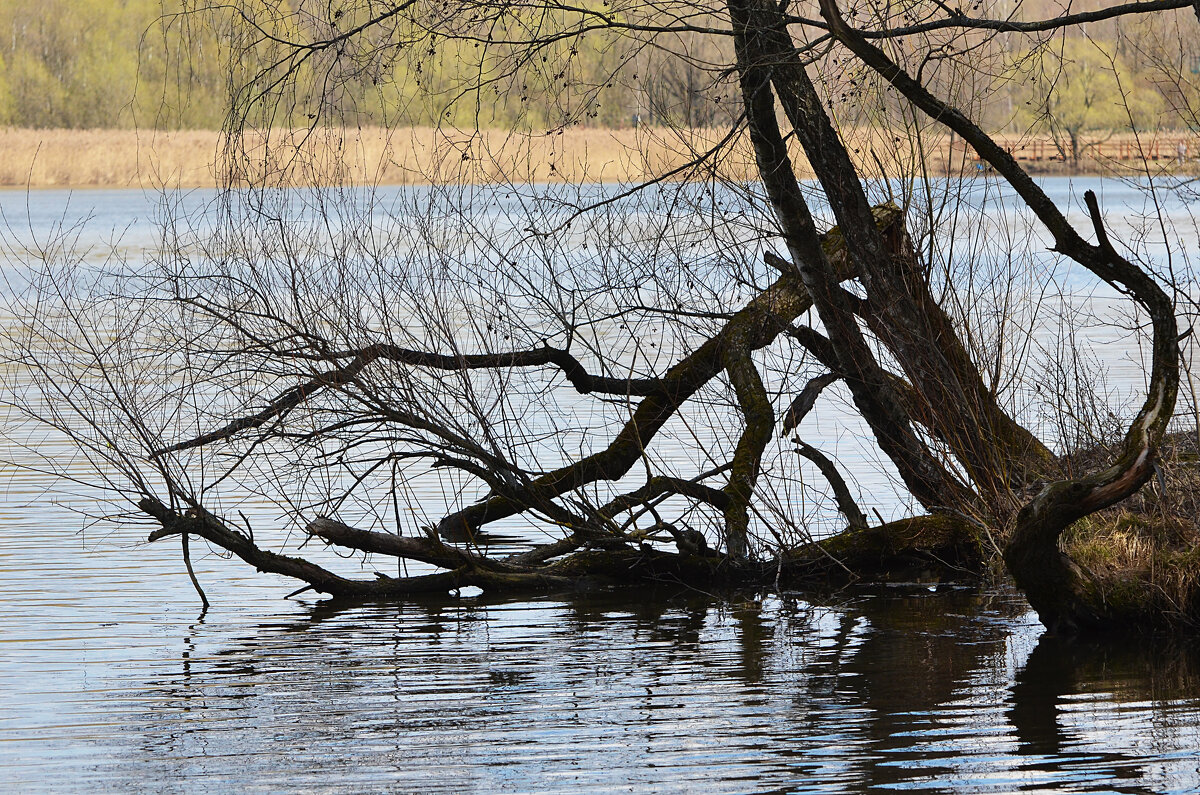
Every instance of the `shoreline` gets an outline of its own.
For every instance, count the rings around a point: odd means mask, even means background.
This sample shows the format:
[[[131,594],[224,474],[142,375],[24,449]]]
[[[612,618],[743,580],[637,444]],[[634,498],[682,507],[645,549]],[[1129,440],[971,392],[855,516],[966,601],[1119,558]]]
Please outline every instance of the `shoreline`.
[[[245,136],[240,142],[240,172],[258,185],[318,185],[341,181],[377,185],[536,183],[626,183],[656,178],[683,179],[686,164],[723,141],[726,130],[644,127],[637,129],[580,128],[535,135],[498,131],[467,133],[429,128],[295,131],[273,132],[270,138]],[[245,178],[231,181],[213,166],[227,143],[218,131],[54,130],[0,128],[0,189],[110,189],[211,188],[226,184],[245,184]],[[1050,139],[998,135],[997,139],[1035,176],[1200,176],[1200,137],[1165,131],[1153,137],[1110,136],[1091,145],[1088,156],[1075,163],[1061,161]],[[863,130],[847,136],[861,152],[860,171],[869,178],[903,171],[922,161],[932,176],[971,177],[980,168],[974,153],[948,137],[911,142],[897,148],[885,131]],[[740,181],[757,181],[753,155],[744,137],[730,143],[717,162],[706,159],[699,173]],[[801,172],[808,170],[801,153],[793,154]],[[1180,142],[1188,153],[1182,164],[1177,156]],[[285,160],[277,155],[280,143],[291,153]]]

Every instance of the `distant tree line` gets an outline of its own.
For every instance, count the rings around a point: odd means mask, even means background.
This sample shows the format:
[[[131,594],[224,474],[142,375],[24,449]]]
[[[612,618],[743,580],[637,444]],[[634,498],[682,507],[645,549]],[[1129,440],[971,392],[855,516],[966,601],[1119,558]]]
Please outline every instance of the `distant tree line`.
[[[0,122],[15,126],[39,128],[128,128],[167,119],[170,126],[201,128],[220,126],[225,110],[226,81],[218,54],[194,45],[187,53],[179,45],[182,27],[159,24],[164,10],[159,0],[6,0],[0,4]]]
[[[619,127],[641,124],[705,127],[729,126],[739,109],[728,74],[718,67],[730,59],[704,30],[720,24],[697,13],[685,28],[648,43],[615,34],[580,37],[564,34],[579,18],[527,12],[517,5],[501,19],[473,31],[469,19],[461,24],[463,35],[437,39],[414,27],[409,36],[396,29],[387,40],[355,41],[355,58],[326,53],[297,64],[298,72],[329,85],[327,92],[275,109],[271,124],[302,126],[319,118],[359,125],[449,125],[457,127],[551,130],[568,125]],[[5,0],[0,6],[0,124],[32,128],[220,128],[236,103],[232,87],[244,84],[227,66],[243,53],[245,75],[260,67],[253,60],[261,50],[222,6],[196,11],[194,0]],[[1077,160],[1095,131],[1197,129],[1185,111],[1200,92],[1200,40],[1179,30],[1179,14],[1169,13],[1133,22],[1100,21],[1069,33],[1049,32],[1026,51],[1008,52],[980,33],[967,88],[946,52],[922,67],[931,85],[943,84],[978,97],[975,112],[989,130],[1051,135],[1065,155]],[[894,121],[854,101],[876,77],[852,69],[829,77],[826,101],[842,122],[880,127]],[[325,3],[282,0],[271,11],[300,37],[338,32]],[[535,52],[504,50],[503,41],[526,38],[531,30],[552,31],[564,28]],[[1022,3],[1019,18],[1044,19],[1056,15],[1052,0]],[[597,13],[609,4],[596,0]],[[797,5],[797,18],[809,15]]]

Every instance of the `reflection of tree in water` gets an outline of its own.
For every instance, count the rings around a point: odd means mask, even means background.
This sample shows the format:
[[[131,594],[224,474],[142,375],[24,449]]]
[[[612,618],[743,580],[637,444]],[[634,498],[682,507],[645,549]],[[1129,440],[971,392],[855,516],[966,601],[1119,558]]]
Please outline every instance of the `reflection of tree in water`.
[[[187,769],[198,775],[271,781],[280,767],[302,762],[317,771],[358,764],[356,775],[388,775],[380,766],[404,767],[405,780],[435,779],[447,769],[476,771],[570,752],[575,764],[595,766],[597,775],[662,780],[654,765],[681,765],[677,778],[711,779],[703,763],[716,743],[728,746],[738,769],[760,770],[774,743],[756,736],[777,719],[770,701],[779,690],[777,624],[802,636],[814,610],[808,604],[783,610],[752,597],[725,601],[692,592],[667,598],[654,594],[633,605],[626,596],[588,595],[562,602],[430,601],[362,606],[317,605],[301,620],[261,625],[206,654],[204,638],[189,635],[177,666],[160,677],[151,698],[163,706],[126,728],[147,739],[135,764],[158,767],[168,779]],[[197,703],[232,720],[190,720],[181,711]],[[264,732],[289,749],[286,763],[262,753]],[[218,771],[214,763],[227,753],[247,758],[244,764]],[[608,732],[618,732],[623,749],[613,748]]]
[[[1052,636],[1043,636],[1019,673],[1011,690],[1012,706],[1007,714],[1019,740],[1018,754],[1058,756],[1069,743],[1069,739],[1058,722],[1058,710],[1060,699],[1074,690],[1074,674],[1077,662],[1071,659],[1068,646]]]
[[[1197,695],[1200,691],[1200,645],[1166,638],[1120,637],[1109,639],[1071,639],[1049,634],[1042,636],[1011,688],[1011,707],[1007,713],[1018,742],[1017,753],[1032,757],[1023,768],[1050,774],[1052,778],[1070,780],[1075,791],[1144,792],[1145,782],[1162,775],[1161,754],[1171,754],[1171,745],[1195,749],[1197,741],[1195,720]],[[1179,792],[1200,789],[1200,768],[1193,762],[1190,770],[1174,770],[1172,788]],[[1147,717],[1152,726],[1143,746],[1122,748],[1121,737]],[[1137,710],[1130,723],[1130,712],[1123,705],[1149,701],[1153,708]],[[1071,720],[1082,714],[1089,719],[1073,729]],[[1179,722],[1179,707],[1183,707],[1191,719]],[[1184,739],[1177,731],[1184,728],[1193,736]],[[1179,776],[1191,774],[1190,784]],[[1121,781],[1135,782],[1122,787]]]
[[[909,789],[916,780],[942,777],[952,769],[935,761],[946,753],[929,745],[943,733],[937,711],[960,697],[970,675],[1002,656],[1012,627],[1008,620],[1021,612],[1010,600],[999,602],[1000,617],[975,593],[933,594],[919,592],[903,596],[891,594],[859,600],[837,615],[836,628],[827,642],[797,673],[801,691],[794,696],[795,717],[805,737],[828,737],[828,745],[847,748],[850,765],[838,775],[852,791],[904,783]],[[932,782],[920,791],[950,791]]]
[[[371,783],[423,775],[421,766],[404,763],[404,738],[417,734],[438,747],[436,759],[423,759],[425,777],[431,768],[456,769],[455,786],[470,789],[470,746],[458,739],[478,717],[471,709],[451,710],[491,688],[509,688],[521,678],[489,670],[481,612],[470,602],[440,600],[421,603],[354,605],[325,602],[312,606],[304,617],[247,627],[225,625],[208,634],[197,625],[190,626],[175,670],[163,670],[145,701],[156,705],[146,714],[120,727],[142,738],[141,757],[129,760],[137,769],[134,781],[188,782],[183,791],[196,787],[193,775],[239,787],[295,788],[297,769],[315,781],[323,780],[365,791]],[[221,648],[205,653],[215,638]]]
[[[156,705],[121,727],[140,746],[118,764],[159,781],[189,775],[193,785],[252,781],[268,788],[303,770],[310,780],[377,788],[389,781],[423,789],[530,789],[623,782],[652,791],[664,782],[714,791],[795,787],[797,782],[848,791],[900,785],[925,791],[988,789],[989,774],[1045,780],[1063,763],[1113,785],[1123,775],[1144,783],[1149,767],[1119,754],[1083,753],[1080,732],[1062,721],[1062,699],[1085,691],[1111,692],[1112,703],[1149,698],[1161,701],[1154,721],[1176,714],[1167,701],[1196,692],[1195,658],[1165,651],[1140,658],[1040,644],[1014,684],[1006,673],[1015,618],[1024,608],[1004,598],[990,607],[974,594],[857,595],[832,606],[785,599],[715,598],[692,594],[647,593],[640,602],[599,594],[536,602],[443,599],[388,605],[316,605],[301,619],[238,628],[213,615],[189,628],[179,656],[167,670],[152,671],[150,691],[136,701]],[[1103,725],[1074,713],[1084,732],[1104,731]],[[573,771],[565,780],[545,778],[550,769]]]

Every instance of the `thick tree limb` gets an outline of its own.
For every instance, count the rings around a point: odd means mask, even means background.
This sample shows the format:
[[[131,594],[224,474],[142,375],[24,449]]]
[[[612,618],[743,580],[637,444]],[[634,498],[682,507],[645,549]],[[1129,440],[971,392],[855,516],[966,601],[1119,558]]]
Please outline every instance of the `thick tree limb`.
[[[903,291],[920,319],[914,323],[896,314],[896,300],[868,300],[860,314],[899,361],[909,382],[921,399],[919,405],[902,400],[913,419],[931,430],[950,450],[965,469],[980,494],[985,495],[993,505],[1007,504],[1009,491],[1033,479],[1045,479],[1061,476],[1055,455],[1035,436],[1001,408],[960,338],[952,320],[931,293],[927,276],[906,231],[900,226],[887,232],[887,244],[892,256],[880,265],[888,271],[889,289]]]
[[[840,228],[845,230],[847,248],[859,265],[860,279],[867,291],[867,306],[887,319],[873,329],[900,362],[913,386],[925,399],[923,424],[934,426],[985,494],[997,493],[997,473],[1009,474],[1011,460],[1021,461],[1032,450],[1041,450],[1049,460],[1049,451],[997,407],[993,395],[984,387],[981,375],[959,341],[950,319],[930,296],[918,258],[902,224],[885,234],[868,222],[871,212],[857,173],[842,140],[834,128],[802,63],[784,48],[786,33],[766,37],[768,46],[777,47],[780,56],[771,77],[784,110],[822,183]],[[944,499],[965,508],[975,502],[967,490],[946,472]],[[909,452],[930,474],[943,468],[929,455],[922,460]],[[1017,458],[1009,456],[1014,445],[1021,447]],[[1007,443],[1011,435],[1018,444]]]
[[[603,450],[536,479],[529,488],[531,499],[525,502],[498,495],[443,518],[438,527],[439,534],[471,532],[486,523],[507,517],[526,509],[535,501],[547,501],[590,482],[619,479],[640,459],[645,448],[682,404],[724,369],[724,352],[734,339],[751,351],[760,349],[772,343],[787,325],[813,305],[808,290],[797,276],[786,273],[731,317],[719,332],[667,371],[662,378],[663,389],[646,396],[611,443]],[[845,254],[840,233],[832,229],[826,236],[814,235],[816,246],[832,264],[833,278],[843,281],[854,276],[853,264]],[[889,225],[902,220],[897,208],[885,206],[875,209],[874,220],[881,225]]]
[[[500,353],[447,355],[417,351],[387,344],[373,345],[355,354],[420,367],[452,371],[463,370],[539,367],[549,365],[557,366],[576,390],[582,394],[595,393],[631,396],[644,396],[663,390],[663,381],[656,378],[623,378],[599,376],[588,373],[580,361],[568,351],[547,345],[530,350]]]
[[[280,574],[304,581],[316,590],[336,595],[373,596],[395,594],[446,591],[457,586],[460,578],[457,572],[413,578],[397,579],[382,577],[374,581],[363,581],[346,579],[303,559],[282,555],[261,549],[242,533],[231,528],[214,515],[201,508],[192,508],[182,514],[172,510],[156,499],[144,498],[138,503],[141,509],[159,521],[161,528],[148,536],[150,542],[181,533],[188,533],[205,539],[237,556],[260,571]]]
[[[837,38],[869,66],[877,71],[917,107],[961,136],[1008,181],[1054,237],[1056,250],[1083,265],[1109,284],[1126,289],[1146,308],[1151,317],[1155,341],[1150,393],[1129,434],[1140,439],[1152,427],[1166,422],[1173,410],[1175,383],[1178,379],[1178,357],[1177,331],[1171,299],[1149,275],[1122,257],[1109,245],[1092,246],[1083,239],[1057,207],[1008,152],[998,145],[967,117],[936,97],[844,22],[833,0],[820,0],[821,8]],[[1088,206],[1100,236],[1103,229],[1093,194]]]
[[[675,494],[708,504],[719,510],[724,511],[728,502],[728,497],[725,492],[694,480],[665,476],[654,476],[649,479],[645,485],[630,493],[621,495],[611,500],[598,510],[601,515],[610,518],[619,514],[668,494]]]
[[[1127,433],[1121,455],[1111,467],[1087,477],[1051,483],[1019,512],[1015,529],[1003,554],[1010,572],[1048,628],[1055,631],[1102,628],[1121,622],[1143,623],[1147,617],[1109,615],[1108,605],[1096,600],[1097,591],[1086,586],[1088,577],[1059,548],[1058,541],[1063,531],[1078,519],[1117,503],[1139,490],[1154,474],[1157,451],[1174,410],[1178,381],[1179,349],[1174,311],[1165,293],[1146,277],[1153,290],[1140,283],[1130,291],[1150,313],[1153,330],[1153,364],[1148,397]],[[1095,193],[1084,193],[1102,251],[1114,260],[1121,260],[1108,242]]]
[[[930,576],[943,577],[968,571],[978,571],[985,557],[977,527],[962,518],[943,514],[911,517],[840,534],[795,550],[789,557],[796,561],[796,569],[808,569],[814,574],[823,570],[833,583],[853,578],[873,580],[911,580]]]
[[[728,483],[724,491],[728,499],[724,510],[725,524],[725,540],[728,554],[736,559],[744,559],[748,553],[749,507],[760,471],[763,451],[771,438],[775,420],[770,401],[758,371],[751,359],[749,350],[741,347],[735,342],[726,356],[728,374],[738,400],[745,426],[734,452]]]
[[[931,296],[917,254],[901,224],[884,233],[868,221],[871,212],[853,164],[785,30],[780,28],[768,3],[758,0],[743,0],[763,28],[762,44],[774,58],[771,79],[782,105],[826,193],[867,292],[866,317],[881,340],[897,358],[913,386],[923,398],[923,416],[909,417],[932,429],[946,443],[983,494],[993,497],[1026,480],[1028,470],[1044,476],[1053,466],[1053,455],[1036,437],[1011,419],[999,406],[955,332],[952,321]],[[896,463],[902,472],[917,465],[930,478],[943,468],[928,455],[922,456],[918,444],[905,445],[902,438],[886,451],[895,461],[897,450],[909,458],[910,464]],[[979,510],[968,490],[947,473],[942,476],[943,500]],[[880,433],[865,402],[856,395],[856,403],[878,437]],[[928,508],[938,503],[925,502],[919,492],[913,492]],[[840,330],[830,338],[837,343]]]
[[[1003,418],[988,426],[980,424],[975,431],[979,437],[973,444],[982,444],[985,439],[994,437],[999,449],[995,471],[1016,482],[1024,482],[1033,474],[1059,471],[1051,453],[1030,433],[997,408]],[[937,416],[930,410],[928,396],[897,374],[887,372],[889,383],[910,417],[932,435],[957,452],[961,450],[964,437],[971,445],[970,436],[948,439],[946,430],[959,420]],[[791,325],[787,333],[824,365],[835,369],[839,366],[829,340],[810,327]],[[1008,428],[1011,432],[1001,433]]]
[[[397,535],[355,528],[330,518],[318,518],[309,523],[304,529],[307,534],[332,544],[371,553],[378,553],[426,563],[447,569],[476,565],[479,559],[468,551],[447,545],[436,539],[404,537]]]
[[[839,365],[830,340],[809,326],[790,325],[786,333],[797,342],[819,362],[834,371],[838,371]],[[885,370],[889,383],[909,415],[914,421],[924,424],[929,420],[929,412],[923,408],[925,404],[924,397],[910,384],[901,377]],[[938,432],[936,428],[926,424],[925,429],[936,436]]]
[[[817,400],[826,387],[838,380],[841,376],[832,371],[810,379],[786,411],[783,419],[781,433],[786,434],[798,426],[803,419],[815,406]]]
[[[840,536],[796,550],[773,562],[735,561],[728,557],[703,554],[703,549],[685,555],[632,547],[584,550],[544,565],[532,558],[553,557],[576,549],[570,538],[502,560],[473,557],[472,564],[443,573],[403,578],[379,576],[371,581],[346,579],[301,559],[275,554],[256,547],[247,537],[204,509],[194,508],[180,515],[153,498],[142,499],[139,506],[163,525],[149,537],[151,541],[187,532],[230,551],[260,571],[280,574],[304,581],[312,590],[346,598],[371,599],[443,593],[472,584],[492,592],[515,592],[535,590],[574,590],[605,584],[664,583],[706,588],[778,583],[821,587],[841,585],[863,573],[884,578],[911,579],[914,567],[946,575],[979,562],[977,544],[949,517],[918,517]],[[836,559],[845,560],[853,569],[840,565]],[[327,525],[332,534],[340,531]]]
[[[828,256],[818,242],[815,224],[798,185],[776,118],[771,83],[780,84],[779,71],[786,66],[790,77],[783,87],[792,95],[783,104],[836,212],[849,257],[857,263],[859,279],[869,279],[870,257],[884,256],[872,210],[868,206],[863,217],[845,209],[866,201],[852,165],[847,172],[841,165],[850,161],[828,120],[787,35],[778,6],[764,0],[729,0],[728,6],[733,23],[741,89],[758,166],[790,252],[823,323],[857,407],[872,430],[880,446],[897,467],[908,489],[923,505],[970,504],[973,495],[947,472],[922,444],[859,329],[851,307],[832,278]],[[820,164],[823,158],[836,158],[835,148],[842,156],[831,170]]]
[[[242,533],[231,528],[217,517],[202,508],[194,507],[182,514],[172,510],[156,499],[147,497],[139,501],[139,507],[160,522],[161,528],[149,535],[150,542],[185,532],[200,537],[232,553],[260,571],[279,574],[301,580],[316,590],[336,596],[363,598],[378,598],[433,593],[445,593],[456,588],[472,585],[488,590],[540,589],[574,587],[574,582],[547,573],[502,571],[495,568],[481,568],[473,565],[460,567],[448,572],[413,577],[395,578],[380,575],[370,581],[344,578],[304,559],[282,555],[260,548]]]
[[[527,565],[531,566],[547,562],[553,559],[573,552],[583,546],[584,540],[577,534],[573,534],[548,544],[539,545],[528,551],[511,555],[503,560],[508,563],[520,566]]]

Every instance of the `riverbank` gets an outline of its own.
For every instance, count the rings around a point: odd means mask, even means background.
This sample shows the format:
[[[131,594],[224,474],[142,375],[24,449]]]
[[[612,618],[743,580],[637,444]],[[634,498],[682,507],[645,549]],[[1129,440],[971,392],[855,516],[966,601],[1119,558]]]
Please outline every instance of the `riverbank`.
[[[634,129],[569,129],[554,133],[530,135],[491,130],[472,134],[430,128],[293,131],[273,133],[271,142],[257,136],[242,139],[234,172],[228,168],[227,141],[216,131],[147,132],[131,130],[39,130],[0,128],[0,187],[58,188],[67,187],[211,187],[249,179],[259,184],[318,184],[343,179],[361,183],[398,184],[513,182],[620,182],[713,173],[732,180],[757,180],[752,152],[744,138],[725,142],[728,131],[716,129],[679,130],[657,127]],[[1065,161],[1049,139],[1009,136],[997,138],[1031,173],[1061,175],[1200,174],[1200,143],[1175,132],[1151,137],[1113,136],[1091,144],[1078,163]],[[868,130],[847,137],[864,175],[911,172],[913,164],[923,162],[933,175],[971,174],[983,170],[974,152],[946,136],[903,141],[886,131]],[[726,142],[719,159],[706,154]],[[285,142],[295,146],[268,147]]]

